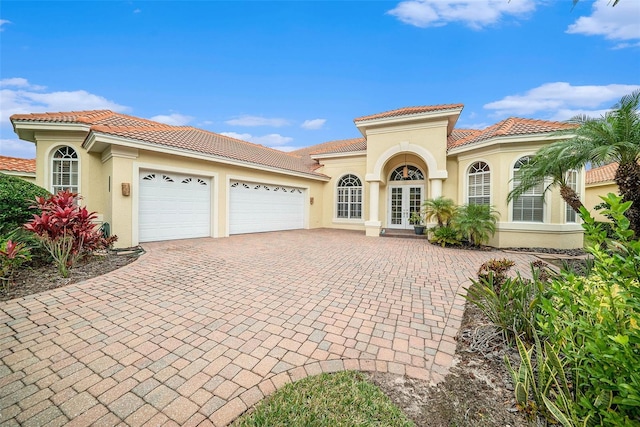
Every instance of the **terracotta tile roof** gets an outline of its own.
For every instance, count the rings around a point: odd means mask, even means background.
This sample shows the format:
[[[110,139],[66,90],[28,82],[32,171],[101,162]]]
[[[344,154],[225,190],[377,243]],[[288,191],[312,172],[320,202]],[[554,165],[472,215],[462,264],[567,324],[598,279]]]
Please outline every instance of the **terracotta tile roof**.
[[[35,173],[36,169],[36,159],[29,159],[19,158],[4,156],[0,156],[0,171],[24,172],[29,173]]]
[[[157,128],[162,127],[170,127],[167,125],[146,119],[140,118],[119,113],[115,113],[109,110],[92,110],[84,111],[49,113],[16,114],[11,116],[11,121],[28,121],[43,122],[66,123],[82,123],[90,125],[103,125],[118,126],[141,127]]]
[[[355,123],[362,121],[384,118],[392,117],[405,116],[429,112],[439,111],[459,108],[463,108],[464,104],[442,104],[444,105],[423,106],[407,107],[370,115],[364,116],[354,119]]]
[[[12,115],[11,122],[22,121],[84,123],[89,125],[91,132],[117,136],[167,147],[172,147],[259,165],[324,177],[325,176],[313,171],[318,167],[317,162],[313,165],[297,156],[277,150],[192,127],[174,126],[164,124],[145,119],[138,118],[106,110],[96,110],[92,111]]]
[[[447,139],[447,144],[448,148],[458,145],[463,145],[464,140],[471,139],[477,137],[483,131],[474,129],[454,129]]]
[[[291,154],[300,155],[315,155],[337,153],[353,152],[366,150],[367,146],[366,138],[359,137],[361,138],[355,138],[331,141],[304,148],[291,152]]]
[[[609,181],[613,181],[618,167],[618,163],[614,162],[609,164],[598,167],[593,168],[587,171],[585,175],[585,184],[592,184],[604,182]]]
[[[519,118],[513,117],[504,120],[483,130],[475,132],[471,131],[465,136],[461,134],[454,138],[449,137],[448,144],[448,150],[462,146],[478,143],[492,138],[499,137],[534,134],[553,133],[562,130],[574,128],[576,125],[560,122]]]

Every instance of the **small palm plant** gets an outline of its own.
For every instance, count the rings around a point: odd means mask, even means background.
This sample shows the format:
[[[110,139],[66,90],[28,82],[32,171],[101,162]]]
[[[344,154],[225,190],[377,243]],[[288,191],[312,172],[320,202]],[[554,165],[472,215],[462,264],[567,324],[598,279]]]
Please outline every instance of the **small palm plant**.
[[[473,246],[479,246],[488,242],[490,238],[495,234],[498,217],[498,212],[488,205],[468,204],[459,208],[455,220],[455,225],[460,231],[466,240]]]
[[[434,199],[429,199],[423,202],[422,208],[425,219],[428,221],[435,219],[439,228],[449,224],[451,220],[456,214],[456,206],[452,199],[445,198],[441,196]]]

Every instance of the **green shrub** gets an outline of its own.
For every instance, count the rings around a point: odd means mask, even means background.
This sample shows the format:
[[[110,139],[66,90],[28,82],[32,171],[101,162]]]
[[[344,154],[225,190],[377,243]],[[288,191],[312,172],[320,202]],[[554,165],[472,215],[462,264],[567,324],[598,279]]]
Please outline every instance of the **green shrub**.
[[[457,209],[456,214],[452,219],[452,224],[457,228],[464,239],[474,246],[479,246],[488,242],[490,238],[495,234],[498,214],[490,205],[467,204]]]
[[[462,241],[461,240],[459,231],[454,228],[450,226],[446,226],[434,227],[431,231],[432,235],[431,242],[442,246],[451,245],[456,246],[461,245]]]
[[[534,320],[540,308],[539,304],[541,296],[545,291],[547,283],[545,279],[548,273],[545,268],[536,263],[531,265],[533,280],[523,278],[519,273],[514,277],[506,277],[505,273],[511,261],[505,259],[501,261],[492,260],[504,270],[497,274],[492,271],[484,272],[479,270],[479,280],[472,280],[472,285],[467,289],[466,300],[478,307],[502,332],[507,342],[512,342],[515,337],[521,336],[528,342],[532,342],[534,337]]]
[[[496,259],[492,259],[482,264],[479,269],[477,275],[479,281],[489,281],[492,275],[492,285],[496,293],[500,294],[500,288],[507,278],[508,271],[515,265],[514,261],[504,258],[500,260]]]
[[[20,227],[32,218],[32,215],[39,211],[32,207],[36,197],[46,197],[50,195],[48,191],[36,185],[19,178],[0,173],[0,235],[6,234],[16,228]]]
[[[24,263],[30,260],[31,258],[29,250],[24,243],[15,242],[11,240],[8,240],[4,242],[0,242],[0,283],[5,292],[12,281],[14,272]]]
[[[569,274],[552,281],[550,295],[542,300],[542,311],[538,323],[541,332],[561,355],[573,381],[570,399],[572,404],[569,409],[557,408],[569,419],[568,409],[572,410],[582,422],[586,421],[599,425],[640,426],[640,242],[635,237],[628,220],[624,215],[631,202],[622,203],[619,196],[610,194],[604,199],[609,207],[603,212],[613,219],[612,228],[614,239],[607,239],[607,233],[593,219],[584,208],[581,213],[584,220],[584,228],[595,244],[588,249],[595,259],[590,276],[584,277]],[[562,393],[556,389],[556,396]]]

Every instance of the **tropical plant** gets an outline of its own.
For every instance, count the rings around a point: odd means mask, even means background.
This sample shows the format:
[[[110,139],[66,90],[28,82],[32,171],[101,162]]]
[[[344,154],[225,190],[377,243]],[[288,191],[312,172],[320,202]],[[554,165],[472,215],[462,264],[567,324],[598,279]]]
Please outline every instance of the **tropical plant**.
[[[572,188],[567,179],[569,171],[582,168],[588,159],[584,153],[578,153],[571,144],[561,143],[557,143],[541,147],[528,162],[521,166],[516,177],[514,177],[514,188],[508,193],[507,202],[513,201],[541,184],[544,186],[543,194],[555,187],[559,187],[561,197],[577,214],[583,205],[576,190]]]
[[[426,221],[436,220],[438,227],[442,227],[449,224],[451,220],[456,214],[456,206],[452,199],[441,196],[434,199],[429,199],[423,202],[422,209]]]
[[[462,242],[460,238],[460,234],[458,230],[452,227],[444,225],[446,226],[436,227],[429,230],[432,234],[432,238],[429,240],[433,243],[438,244],[444,247],[447,245],[456,246],[461,245]]]
[[[31,259],[30,253],[28,247],[23,243],[18,243],[11,240],[8,240],[0,244],[0,280],[5,291],[11,282],[14,273],[21,265]]]
[[[410,224],[415,225],[422,225],[423,220],[422,215],[418,212],[412,212],[411,216],[410,217]]]
[[[0,173],[0,235],[5,235],[15,229],[25,224],[37,210],[31,207],[33,200],[37,197],[45,197],[51,194],[47,190],[17,177]]]
[[[481,309],[491,322],[499,328],[508,342],[512,342],[514,337],[521,336],[530,343],[533,339],[535,323],[535,318],[539,311],[539,305],[540,299],[546,288],[546,279],[548,275],[544,267],[537,264],[531,264],[532,280],[524,278],[518,273],[513,277],[505,277],[505,272],[494,275],[493,270],[485,274],[479,274],[479,280],[472,280],[472,285],[467,289],[466,300]],[[509,260],[503,260],[505,269],[508,269]]]
[[[614,162],[619,163],[615,175],[614,180],[624,201],[634,202],[625,214],[630,221],[630,228],[635,232],[636,236],[640,236],[640,174],[640,89],[623,97],[613,108],[602,117],[595,119],[584,116],[577,116],[569,122],[579,126],[571,132],[572,138],[557,144],[566,147],[570,147],[571,156],[564,156],[565,161],[569,161],[573,158],[596,165],[608,164]]]
[[[459,229],[464,239],[474,246],[479,246],[487,242],[495,233],[498,216],[498,212],[488,205],[468,204],[458,209],[453,221],[454,226]]]
[[[559,411],[557,419],[565,425],[577,425],[565,421],[578,417],[580,426],[589,421],[590,425],[605,425],[636,426],[640,425],[640,322],[640,241],[634,239],[629,220],[625,215],[632,202],[623,202],[620,196],[610,194],[603,198],[609,207],[605,212],[613,219],[612,226],[613,239],[607,238],[606,231],[602,230],[586,209],[582,210],[585,231],[596,244],[587,248],[594,258],[591,274],[586,277],[567,274],[552,281],[547,295],[541,299],[537,325],[540,332],[553,346],[556,354],[560,355],[573,384],[568,392],[559,390],[556,384],[556,408],[546,405],[549,410]]]
[[[67,191],[62,191],[48,198],[40,197],[36,198],[37,207],[42,211],[41,215],[33,215],[33,219],[24,227],[37,235],[56,263],[60,274],[64,277],[68,277],[68,269],[74,266],[79,259],[97,249],[106,248],[116,241],[117,237],[105,239],[93,221],[96,217],[95,212],[88,212],[86,208],[78,206],[76,202],[79,198],[78,194]]]

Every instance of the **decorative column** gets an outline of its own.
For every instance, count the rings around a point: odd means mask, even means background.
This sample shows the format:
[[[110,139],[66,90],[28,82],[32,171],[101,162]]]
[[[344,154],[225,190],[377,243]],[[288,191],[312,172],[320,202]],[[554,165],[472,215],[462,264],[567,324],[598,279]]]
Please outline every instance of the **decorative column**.
[[[381,226],[381,222],[379,220],[379,191],[380,181],[370,181],[369,184],[369,220],[365,221],[366,236],[371,237],[379,237],[380,233]]]
[[[444,180],[437,178],[431,178],[430,181],[430,193],[429,197],[432,199],[442,196],[442,181]]]

